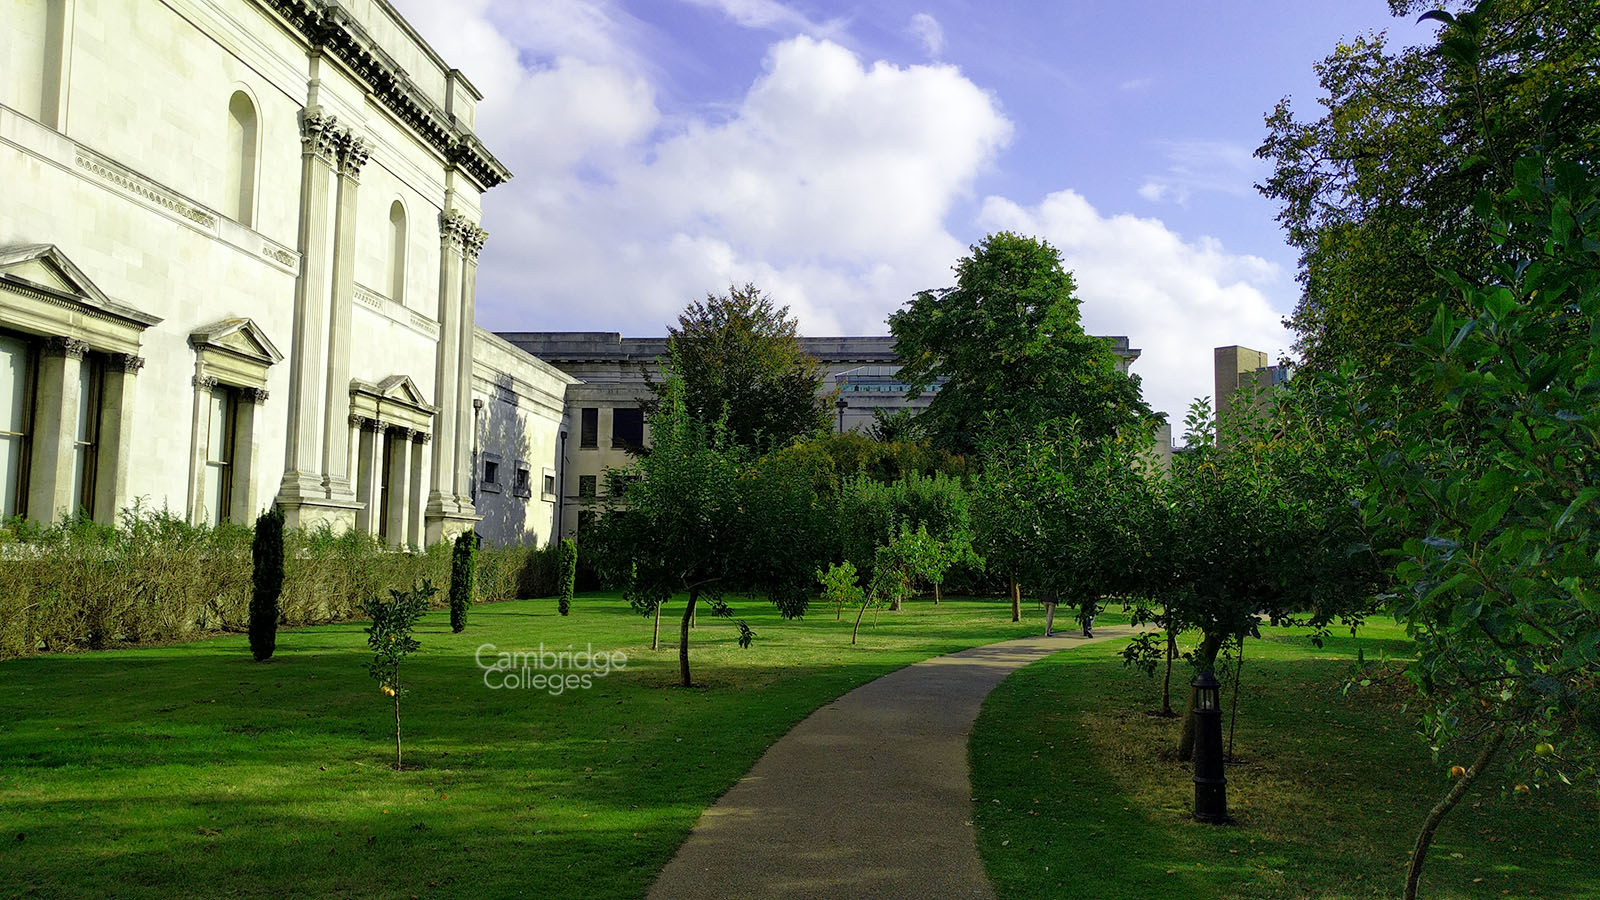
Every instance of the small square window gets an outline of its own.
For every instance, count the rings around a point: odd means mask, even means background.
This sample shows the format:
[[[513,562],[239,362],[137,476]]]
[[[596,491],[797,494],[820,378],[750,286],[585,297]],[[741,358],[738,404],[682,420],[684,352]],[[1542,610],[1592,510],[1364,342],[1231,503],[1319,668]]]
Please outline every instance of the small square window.
[[[531,471],[527,464],[519,461],[516,465],[513,486],[513,492],[516,497],[531,497]]]
[[[579,479],[579,485],[578,496],[581,498],[595,498],[597,495],[597,476],[593,475],[581,475]]]
[[[553,494],[556,488],[555,477],[553,474],[545,474],[543,477],[543,486],[542,491],[546,494]]]
[[[499,464],[492,461],[486,461],[484,467],[484,480],[486,484],[496,484],[498,481],[498,470]]]

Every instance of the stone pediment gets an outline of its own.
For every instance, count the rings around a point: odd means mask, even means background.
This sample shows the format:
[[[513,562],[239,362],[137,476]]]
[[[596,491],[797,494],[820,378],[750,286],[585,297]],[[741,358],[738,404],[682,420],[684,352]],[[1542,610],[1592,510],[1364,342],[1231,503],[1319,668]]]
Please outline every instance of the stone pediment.
[[[283,357],[261,328],[249,318],[237,317],[222,320],[192,332],[189,338],[190,344],[197,349],[210,349],[232,354],[265,366],[276,364]]]
[[[0,248],[0,285],[12,291],[75,310],[103,320],[109,319],[140,330],[163,321],[160,317],[152,316],[108,297],[54,244],[32,244]]]
[[[375,384],[356,379],[350,382],[350,411],[353,418],[367,420],[387,426],[405,427],[418,432],[427,433],[431,431],[437,408],[430,404],[410,377],[403,375],[392,375]]]

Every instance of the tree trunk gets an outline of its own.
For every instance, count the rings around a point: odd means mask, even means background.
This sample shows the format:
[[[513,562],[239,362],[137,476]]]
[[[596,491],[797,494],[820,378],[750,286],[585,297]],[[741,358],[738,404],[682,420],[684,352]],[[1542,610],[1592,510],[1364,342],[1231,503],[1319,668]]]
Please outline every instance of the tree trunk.
[[[902,596],[898,593],[896,593],[889,606],[889,610],[892,612],[896,612],[900,610],[902,601]]]
[[[1192,762],[1195,739],[1194,712],[1197,702],[1196,690],[1191,686],[1189,697],[1184,714],[1179,749],[1179,761]],[[1222,643],[1222,637],[1205,635],[1196,651],[1196,668],[1198,672],[1214,672],[1216,658]]]
[[[1226,759],[1231,764],[1234,760],[1234,742],[1237,720],[1238,705],[1242,675],[1244,640],[1244,635],[1239,635],[1238,657],[1233,687],[1232,708],[1230,715],[1230,724]]]
[[[1500,749],[1506,737],[1506,726],[1501,726],[1484,746],[1473,765],[1459,778],[1446,795],[1430,812],[1417,839],[1408,868],[1403,900],[1415,900],[1424,862],[1436,830],[1443,820],[1459,802],[1472,784],[1480,775]]]
[[[1048,602],[1045,604],[1046,610],[1046,615],[1045,636],[1052,636],[1053,630],[1053,620],[1057,604]]]
[[[651,650],[659,650],[659,635],[661,619],[661,610],[662,604],[658,602],[655,607],[655,612],[652,636],[652,643]]]
[[[1167,718],[1177,715],[1171,706],[1170,697],[1171,680],[1173,665],[1176,655],[1176,646],[1175,633],[1169,628],[1166,633],[1167,641],[1167,653],[1165,677],[1163,688],[1162,705],[1162,715]]]
[[[1010,589],[1012,605],[1012,622],[1020,622],[1021,618],[1020,587],[1015,576],[1010,579]]]
[[[933,584],[933,603],[937,606],[941,600],[941,585],[938,581]]]
[[[698,599],[698,589],[691,589],[688,601],[682,618],[680,630],[680,647],[679,651],[680,663],[681,683],[683,687],[692,687],[689,660],[689,632]]]
[[[401,718],[400,709],[400,684],[397,670],[393,696],[395,726],[396,761],[394,768],[398,771],[402,769]]]
[[[838,602],[840,603],[836,603],[836,621],[842,621],[842,602]]]
[[[864,599],[853,626],[851,644],[854,645],[857,643],[857,637],[860,625],[867,607],[870,601],[869,599]]]

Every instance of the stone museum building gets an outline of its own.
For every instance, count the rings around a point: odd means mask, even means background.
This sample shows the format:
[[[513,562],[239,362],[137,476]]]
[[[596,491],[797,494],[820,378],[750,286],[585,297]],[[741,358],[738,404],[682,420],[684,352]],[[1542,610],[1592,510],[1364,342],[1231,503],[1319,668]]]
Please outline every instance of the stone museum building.
[[[554,498],[547,482],[569,377],[489,336],[474,325],[475,272],[486,234],[479,226],[483,193],[512,176],[472,131],[478,91],[381,0],[0,0],[0,485],[0,514],[53,522],[77,510],[103,523],[134,503],[181,512],[194,522],[247,521],[276,501],[293,524],[361,528],[398,545],[427,543],[480,522],[502,540],[549,536]],[[473,464],[485,423],[503,440],[491,495],[476,503]]]
[[[490,542],[549,541],[578,529],[581,511],[601,494],[606,467],[628,465],[628,448],[647,443],[639,367],[664,353],[665,340],[607,333],[487,332],[475,324],[476,272],[487,234],[479,225],[485,194],[512,175],[473,132],[478,89],[420,37],[386,0],[0,0],[0,517],[25,516],[49,525],[76,514],[109,524],[130,507],[171,511],[196,524],[246,523],[275,503],[293,526],[361,529],[397,547],[421,546],[473,527]],[[823,386],[841,431],[870,427],[874,413],[926,406],[933,393],[910,399],[888,337],[805,338],[827,373]],[[1140,355],[1124,338],[1110,338],[1125,367]]]

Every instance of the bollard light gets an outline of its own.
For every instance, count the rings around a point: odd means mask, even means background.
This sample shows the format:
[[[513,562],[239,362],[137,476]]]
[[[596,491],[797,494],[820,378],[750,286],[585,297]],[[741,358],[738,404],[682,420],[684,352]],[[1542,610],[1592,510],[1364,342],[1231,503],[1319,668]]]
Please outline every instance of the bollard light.
[[[1195,787],[1194,818],[1199,821],[1214,824],[1225,824],[1230,821],[1227,810],[1225,769],[1223,757],[1220,684],[1211,672],[1201,672],[1191,683],[1196,693],[1194,716],[1194,779]]]

